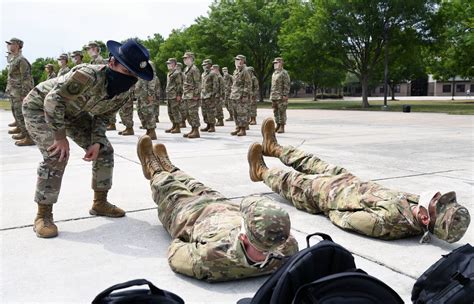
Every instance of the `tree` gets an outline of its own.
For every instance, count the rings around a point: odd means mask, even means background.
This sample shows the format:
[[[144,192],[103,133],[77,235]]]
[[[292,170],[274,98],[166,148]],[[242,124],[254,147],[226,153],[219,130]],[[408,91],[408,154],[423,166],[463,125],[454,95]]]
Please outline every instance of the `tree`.
[[[346,1],[324,0],[313,0],[317,8],[315,20],[309,24],[314,24],[314,30],[319,32],[324,41],[330,44],[334,51],[340,50],[343,52],[342,63],[346,70],[357,76],[362,86],[362,107],[369,107],[368,98],[369,83],[382,59],[383,50],[394,29],[412,28],[421,31],[425,30],[427,18],[434,9],[434,0],[415,0],[411,1],[395,0],[358,0]]]
[[[45,69],[46,64],[51,64],[55,65],[56,71],[58,66],[57,64],[57,60],[53,58],[38,58],[31,64],[32,68],[32,74],[35,86],[41,82],[46,80],[47,76],[47,74],[44,69]]]
[[[474,77],[474,58],[471,53],[474,48],[474,17],[474,5],[472,1],[464,0],[443,1],[437,14],[432,20],[431,29],[432,27],[434,40],[430,47],[430,57],[428,69],[433,74],[435,79],[453,82],[452,87],[452,95],[454,100],[455,86],[455,76],[470,78]]]
[[[0,77],[0,92],[5,92],[7,84],[8,73],[8,69],[7,68],[3,68],[5,69],[1,70]]]

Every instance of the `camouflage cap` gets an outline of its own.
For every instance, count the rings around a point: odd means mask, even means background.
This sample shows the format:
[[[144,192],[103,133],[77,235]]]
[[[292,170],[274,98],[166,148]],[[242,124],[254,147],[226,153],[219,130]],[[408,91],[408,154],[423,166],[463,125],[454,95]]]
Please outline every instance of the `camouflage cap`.
[[[228,71],[228,68],[227,67],[223,67],[222,70],[223,71]]]
[[[166,61],[166,65],[167,64],[173,63],[171,62],[177,63],[177,59],[175,58],[170,58]]]
[[[72,52],[71,57],[80,56],[82,58],[83,56],[82,51],[77,51],[79,50]]]
[[[86,49],[88,48],[95,47],[99,47],[98,43],[95,41],[91,41],[86,45]]]
[[[64,53],[60,55],[57,59],[58,60],[64,60],[68,61],[68,55]]]
[[[268,199],[251,197],[250,199],[247,199],[242,202],[241,209],[244,221],[244,227],[247,236],[251,244],[258,249],[262,251],[271,251],[275,249],[286,241],[290,234],[290,219],[288,214],[286,211],[274,204],[269,202]]]
[[[246,61],[246,56],[242,55],[238,55],[234,58],[237,60],[242,60]]]
[[[9,41],[5,41],[5,43],[10,44],[15,44],[19,45],[20,48],[22,48],[24,43],[23,42],[21,39],[13,37]]]
[[[177,66],[181,68],[183,67],[183,63],[179,62],[177,62]]]
[[[284,63],[284,61],[282,57],[276,57],[272,63]]]
[[[219,69],[221,67],[217,64],[215,64],[211,66],[213,67],[211,68],[215,69]]]
[[[208,65],[212,65],[212,60],[210,59],[206,59],[202,62],[202,66]]]
[[[449,243],[455,242],[461,239],[467,230],[470,223],[470,216],[468,210],[464,207],[457,203],[455,192],[448,192],[441,196],[436,204],[436,218],[432,232],[433,232],[435,236]]]
[[[195,56],[193,52],[185,52],[185,53],[182,58],[189,58],[187,57],[195,58]]]
[[[49,68],[48,69],[50,68],[53,69],[54,67],[54,65],[52,64],[47,64],[46,63],[45,68]]]

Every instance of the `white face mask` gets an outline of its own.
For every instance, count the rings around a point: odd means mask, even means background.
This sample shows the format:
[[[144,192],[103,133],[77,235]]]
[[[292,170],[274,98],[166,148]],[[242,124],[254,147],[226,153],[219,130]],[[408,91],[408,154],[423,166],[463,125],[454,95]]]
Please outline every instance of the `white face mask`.
[[[170,63],[171,64],[167,64],[167,68],[170,72],[174,67],[174,65]]]
[[[88,50],[88,54],[92,57],[96,57],[98,56],[98,52],[95,50],[93,50],[92,48]]]
[[[77,58],[73,57],[75,58],[72,58],[72,62],[75,64],[77,64]]]
[[[235,60],[235,66],[237,70],[241,65],[241,61],[239,60]]]
[[[58,60],[58,64],[59,66],[63,66],[63,64],[61,60]]]
[[[275,70],[279,69],[280,65],[279,63],[274,63],[274,68]]]
[[[188,57],[184,59],[184,64],[187,66],[191,66],[193,64],[193,60],[190,58]]]

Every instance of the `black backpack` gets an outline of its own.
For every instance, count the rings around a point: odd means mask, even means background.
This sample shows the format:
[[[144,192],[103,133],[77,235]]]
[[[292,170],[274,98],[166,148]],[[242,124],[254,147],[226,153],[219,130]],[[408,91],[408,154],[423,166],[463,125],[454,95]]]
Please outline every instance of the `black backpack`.
[[[148,304],[156,303],[163,304],[184,304],[184,301],[180,297],[175,294],[157,287],[150,282],[144,279],[138,279],[114,285],[108,288],[95,297],[91,304]],[[140,285],[148,285],[149,289],[135,289],[117,292],[114,291],[134,286],[138,286]]]
[[[333,242],[328,235],[321,233],[314,233],[306,237],[307,247],[291,257],[275,272],[267,280],[259,289],[253,298],[246,298],[239,300],[237,304],[268,304],[305,303],[338,303],[338,297],[334,298],[334,294],[343,296],[347,303],[358,303],[360,294],[376,299],[375,303],[403,303],[399,296],[389,287],[380,281],[356,269],[353,256],[348,250]],[[311,237],[318,235],[324,239],[318,243],[310,247],[309,242]],[[332,302],[323,301],[336,299]],[[359,303],[372,303],[367,301]],[[370,290],[370,294],[366,291]]]
[[[471,304],[474,303],[474,249],[469,243],[454,250],[450,253],[445,255],[422,274],[415,283],[412,291],[412,295],[411,299],[414,304],[445,304],[454,303],[458,304],[467,303]]]

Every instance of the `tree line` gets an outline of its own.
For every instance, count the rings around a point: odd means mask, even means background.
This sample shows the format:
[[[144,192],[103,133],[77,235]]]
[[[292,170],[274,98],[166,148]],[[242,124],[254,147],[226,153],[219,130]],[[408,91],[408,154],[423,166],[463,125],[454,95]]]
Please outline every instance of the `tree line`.
[[[140,41],[150,50],[150,57],[157,67],[157,73],[162,85],[166,84],[166,60],[172,56],[180,60],[185,51],[194,51],[198,66],[206,57],[233,71],[233,58],[238,54],[246,55],[249,66],[254,67],[260,86],[260,101],[264,99],[269,88],[272,72],[272,59],[281,56],[285,61],[285,66],[296,86],[302,82],[313,87],[314,93],[319,88],[330,88],[341,87],[347,79],[356,78],[362,86],[362,107],[368,107],[369,88],[384,80],[384,59],[386,54],[388,69],[388,84],[393,90],[397,84],[431,73],[437,79],[446,81],[456,76],[472,78],[474,74],[474,57],[472,53],[474,46],[474,2],[467,0],[297,0],[220,0],[216,0],[209,7],[208,16],[199,16],[190,27],[174,29],[166,39],[158,33]],[[56,64],[55,58],[38,58],[32,64],[35,83],[45,79],[44,64],[51,63]],[[6,72],[2,71],[0,78],[0,91],[4,88]],[[108,57],[104,46],[102,55]]]

